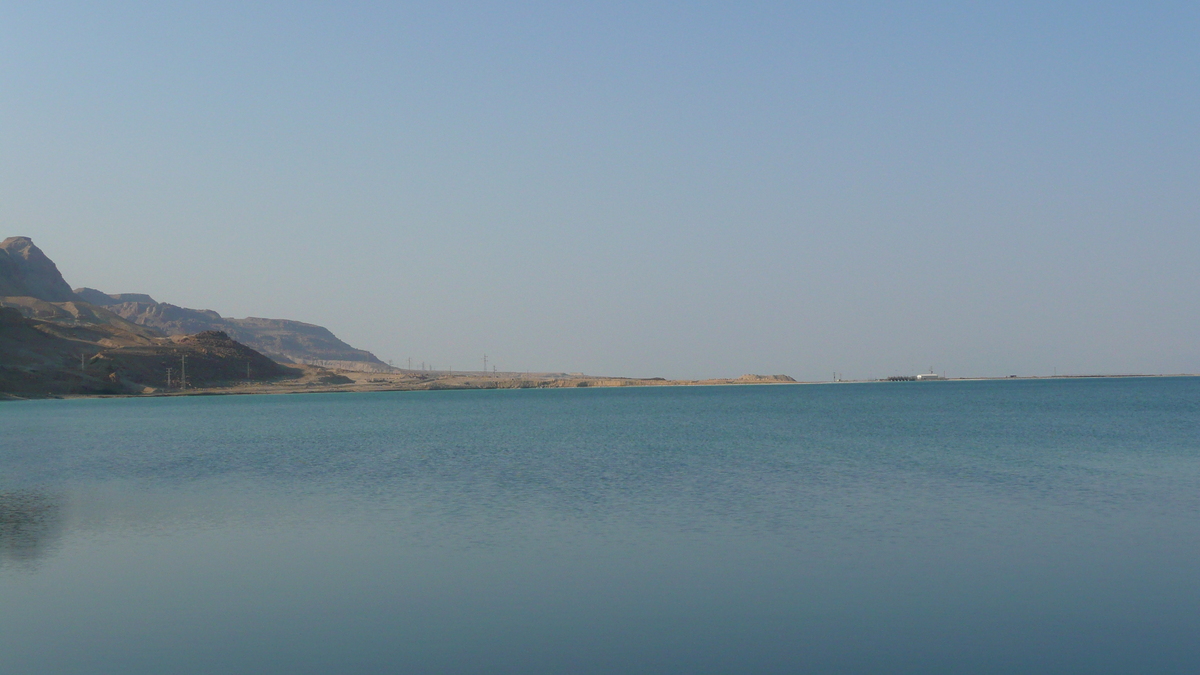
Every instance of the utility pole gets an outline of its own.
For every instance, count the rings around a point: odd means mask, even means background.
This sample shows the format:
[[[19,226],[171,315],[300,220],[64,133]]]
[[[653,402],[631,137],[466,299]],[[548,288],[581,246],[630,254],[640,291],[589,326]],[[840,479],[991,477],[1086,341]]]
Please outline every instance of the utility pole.
[[[181,390],[185,389],[187,385],[186,372],[186,354],[181,356],[181,369],[180,388]]]
[[[484,354],[483,357],[483,369],[485,376],[487,372],[487,364],[488,358],[486,354]]]
[[[167,366],[166,372],[167,376],[167,380],[166,387],[168,390],[171,388],[173,368]]]
[[[408,370],[412,370],[412,358],[408,357],[407,361],[408,365]]]

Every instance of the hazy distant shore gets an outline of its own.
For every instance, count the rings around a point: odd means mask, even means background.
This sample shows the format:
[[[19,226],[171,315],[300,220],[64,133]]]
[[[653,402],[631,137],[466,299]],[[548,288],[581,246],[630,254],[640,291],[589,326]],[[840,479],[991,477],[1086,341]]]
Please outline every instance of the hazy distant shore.
[[[0,400],[103,398],[136,398],[182,396],[244,395],[357,392],[512,389],[603,388],[629,387],[765,385],[800,384],[863,384],[867,383],[930,386],[931,382],[889,382],[882,379],[798,381],[785,375],[746,375],[736,378],[717,378],[694,380],[673,380],[662,378],[644,378],[589,376],[576,374],[469,373],[457,374],[438,374],[419,371],[406,371],[399,374],[387,374],[325,369],[316,367],[303,367],[303,377],[273,381],[255,381],[185,389],[149,389],[141,393],[119,394],[63,394],[38,397],[0,393]],[[1178,374],[1101,374],[946,378],[935,382],[1051,380],[1162,377],[1197,377],[1199,374],[1182,373]]]
[[[795,380],[785,375],[746,375],[736,378],[720,378],[701,380],[668,380],[664,378],[643,378],[588,376],[580,374],[550,373],[467,373],[456,374],[421,371],[402,371],[398,373],[379,373],[329,369],[311,366],[289,366],[303,373],[298,377],[259,381],[231,382],[223,385],[189,388],[182,390],[174,388],[147,388],[139,393],[51,394],[44,396],[25,396],[0,393],[0,399],[12,400],[54,398],[137,398],[161,396],[230,395],[400,391],[563,388],[650,386],[695,386],[773,384],[796,384]]]

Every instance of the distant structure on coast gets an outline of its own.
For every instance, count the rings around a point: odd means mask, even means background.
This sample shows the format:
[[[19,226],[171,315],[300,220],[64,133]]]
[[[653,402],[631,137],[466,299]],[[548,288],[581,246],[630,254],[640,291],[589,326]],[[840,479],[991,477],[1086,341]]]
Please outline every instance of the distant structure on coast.
[[[887,377],[885,381],[924,381],[947,380],[944,376],[934,373],[931,368],[931,372],[914,375],[900,375]]]

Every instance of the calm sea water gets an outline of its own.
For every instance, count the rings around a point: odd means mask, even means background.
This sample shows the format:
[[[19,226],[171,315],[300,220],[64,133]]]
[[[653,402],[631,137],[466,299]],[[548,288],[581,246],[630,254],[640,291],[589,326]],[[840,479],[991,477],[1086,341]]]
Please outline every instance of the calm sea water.
[[[493,391],[23,402],[0,404],[0,673],[851,673],[1200,673],[1200,378],[799,386]]]

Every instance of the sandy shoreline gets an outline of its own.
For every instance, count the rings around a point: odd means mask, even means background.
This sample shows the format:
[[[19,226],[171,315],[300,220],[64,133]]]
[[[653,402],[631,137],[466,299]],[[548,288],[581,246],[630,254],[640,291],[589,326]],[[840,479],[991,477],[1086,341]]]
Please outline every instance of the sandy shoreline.
[[[125,395],[65,395],[60,398],[99,398],[165,396],[286,394],[315,393],[453,390],[518,389],[581,388],[595,387],[606,388],[637,386],[696,386],[774,384],[797,384],[785,376],[749,376],[700,380],[668,380],[660,378],[593,377],[587,376],[544,376],[500,373],[495,375],[470,374],[458,375],[438,375],[388,374],[306,368],[304,376],[296,379],[232,384],[228,386],[196,388],[185,390],[157,390]]]

